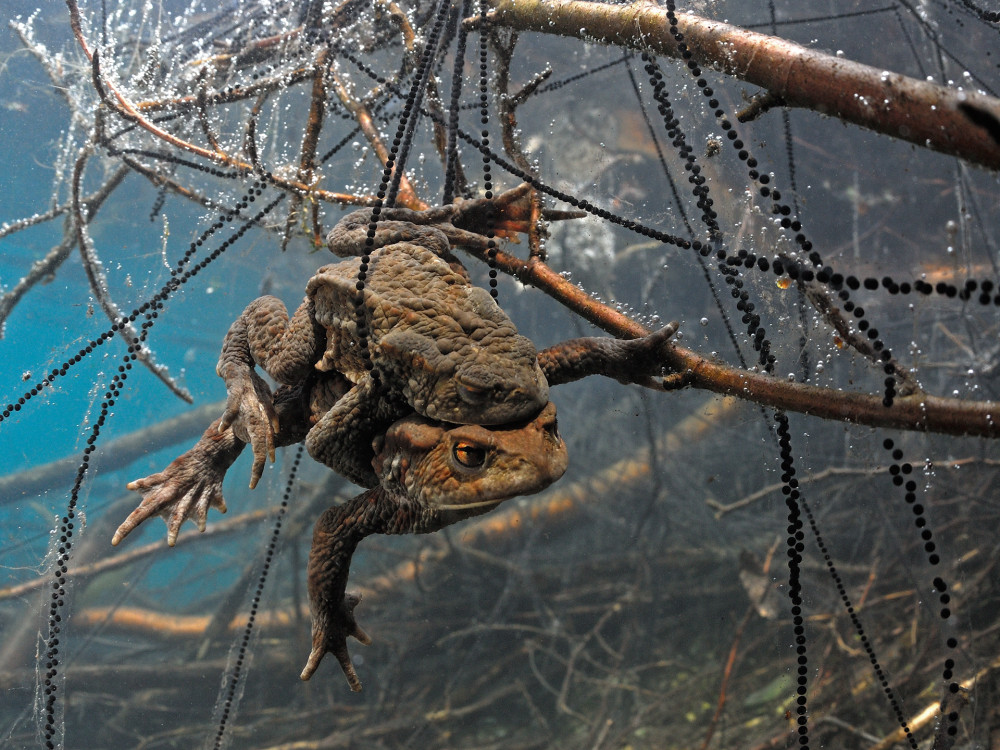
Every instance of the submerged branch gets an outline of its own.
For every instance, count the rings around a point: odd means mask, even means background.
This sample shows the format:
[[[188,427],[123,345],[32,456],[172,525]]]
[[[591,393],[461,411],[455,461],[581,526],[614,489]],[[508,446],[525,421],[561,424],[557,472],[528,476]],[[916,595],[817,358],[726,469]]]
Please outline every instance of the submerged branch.
[[[200,435],[205,426],[225,410],[225,400],[200,406],[180,415],[99,445],[91,459],[105,473],[121,469],[148,454]],[[0,478],[0,507],[28,498],[40,495],[49,490],[67,485],[72,482],[80,463],[80,456],[75,455]]]
[[[3,327],[11,312],[25,294],[38,283],[44,283],[69,256],[77,244],[77,237],[71,226],[67,226],[62,242],[50,250],[45,257],[34,262],[29,271],[11,290],[0,296],[0,338],[3,338]],[[100,188],[80,202],[87,215],[92,217],[104,202],[119,185],[128,173],[128,169],[120,166],[104,183]],[[45,213],[3,226],[0,230],[0,237],[74,211],[74,201],[69,201]]]
[[[96,560],[71,567],[69,573],[77,583],[82,582],[153,556],[161,556],[169,553],[170,548],[164,545],[162,538],[152,542],[131,548],[111,556],[105,555]],[[269,520],[275,516],[276,510],[272,508],[248,511],[240,515],[217,520],[203,531],[189,529],[178,535],[178,543],[185,544],[211,542],[223,536],[238,533],[245,535],[248,528]],[[25,582],[0,588],[0,601],[24,596],[44,588],[51,583],[51,575],[44,574]],[[120,612],[129,612],[128,608],[109,607],[100,609],[106,614],[96,617],[96,622],[112,621],[114,617],[121,617],[128,621],[130,616],[126,614],[114,614]],[[108,545],[109,535],[104,535],[101,546]]]
[[[841,391],[782,379],[762,373],[738,368],[674,344],[664,365],[681,377],[684,385],[733,396],[762,405],[826,419],[845,421],[875,427],[994,438],[1000,438],[1000,403],[993,401],[975,401],[934,396],[921,392],[895,398],[891,407],[884,406],[882,395]],[[648,335],[650,331],[625,315],[599,302],[535,257],[526,262],[505,252],[497,252],[495,260],[497,267],[516,277],[523,283],[536,287],[603,330],[622,338],[636,338]],[[485,259],[485,238],[481,245],[466,245],[478,257]]]
[[[75,164],[72,179],[72,191],[73,213],[76,236],[76,245],[80,252],[82,264],[92,292],[112,324],[118,323],[121,327],[121,333],[129,347],[135,347],[134,356],[176,395],[188,403],[193,403],[193,396],[170,373],[167,367],[157,362],[152,351],[144,342],[145,334],[139,334],[128,316],[124,316],[118,306],[111,297],[108,283],[88,230],[89,215],[85,213],[80,193],[83,171],[91,153],[90,145],[83,147]]]
[[[995,170],[1000,168],[1000,144],[984,132],[983,121],[1000,121],[1000,100],[972,91],[961,91],[850,61],[782,39],[684,13],[677,14],[677,26],[696,62],[766,89],[772,97],[779,97],[787,106],[802,107]],[[498,0],[491,22],[515,29],[580,38],[679,58],[678,47],[670,32],[666,8],[642,1],[623,6],[570,0]]]

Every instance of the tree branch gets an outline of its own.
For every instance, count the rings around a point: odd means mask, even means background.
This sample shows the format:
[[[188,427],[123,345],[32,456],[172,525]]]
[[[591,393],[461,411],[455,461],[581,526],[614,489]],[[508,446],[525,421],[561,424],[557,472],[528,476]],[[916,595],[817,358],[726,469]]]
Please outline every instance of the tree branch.
[[[744,370],[674,344],[664,363],[670,370],[683,376],[684,385],[736,397],[763,405],[822,418],[851,422],[876,427],[947,434],[1000,438],[1000,403],[993,401],[975,401],[934,396],[921,392],[895,398],[891,407],[884,407],[881,395],[844,391],[789,381],[759,372]],[[497,268],[518,278],[522,283],[534,286],[600,328],[618,337],[631,339],[647,335],[650,331],[625,315],[595,300],[579,287],[565,279],[536,257],[525,261],[500,250],[495,259]],[[481,242],[465,242],[464,246],[478,258],[485,260],[486,244],[484,237]]]
[[[1000,143],[989,137],[990,128],[985,123],[1000,122],[1000,100],[971,91],[960,91],[843,59],[781,39],[684,13],[678,15],[678,28],[695,61],[764,88],[789,106],[806,108],[992,169],[1000,169]],[[670,33],[665,8],[642,1],[622,6],[569,0],[497,0],[491,21],[514,29],[580,38],[679,58],[677,46]]]

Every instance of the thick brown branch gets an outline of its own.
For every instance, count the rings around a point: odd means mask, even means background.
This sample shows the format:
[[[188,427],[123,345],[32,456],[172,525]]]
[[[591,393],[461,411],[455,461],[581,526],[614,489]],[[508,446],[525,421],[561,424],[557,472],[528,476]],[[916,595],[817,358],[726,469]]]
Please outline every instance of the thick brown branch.
[[[966,111],[993,113],[1000,120],[1000,100],[971,91],[960,91],[846,60],[781,39],[684,13],[678,15],[678,27],[695,61],[764,88],[790,106],[803,107],[993,169],[1000,169],[1000,144],[991,139]],[[671,36],[665,8],[642,1],[625,6],[567,0],[497,0],[492,22],[519,30],[575,37],[678,57],[677,45]]]
[[[675,345],[665,363],[672,371],[683,375],[685,385],[747,400],[763,405],[822,418],[845,421],[877,427],[996,438],[1000,437],[1000,403],[939,397],[920,393],[896,398],[890,408],[884,407],[881,395],[841,391],[785,380],[761,373],[741,369]],[[564,278],[538,259],[524,261],[503,251],[496,254],[496,266],[528,285],[535,286],[603,330],[622,338],[636,338],[649,334],[648,329],[592,298],[582,289]],[[475,256],[485,259],[485,237],[482,243],[465,245]]]

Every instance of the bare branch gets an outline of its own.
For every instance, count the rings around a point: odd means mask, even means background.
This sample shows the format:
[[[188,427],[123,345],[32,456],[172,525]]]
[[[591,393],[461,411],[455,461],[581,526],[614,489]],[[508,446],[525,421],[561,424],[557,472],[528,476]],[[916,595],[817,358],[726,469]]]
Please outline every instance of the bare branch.
[[[52,275],[77,245],[77,235],[72,230],[72,220],[70,220],[61,242],[50,250],[43,259],[34,262],[29,271],[11,290],[0,297],[0,338],[3,338],[3,328],[7,318],[24,295],[33,287]],[[115,171],[100,188],[81,202],[84,210],[89,215],[93,215],[120,184],[129,171],[123,167]],[[73,211],[73,200],[46,212],[11,224],[4,225],[0,230],[0,238],[7,235]]]
[[[1000,100],[972,91],[961,91],[846,60],[778,38],[685,13],[677,15],[678,27],[695,61],[769,90],[771,97],[780,97],[787,106],[807,108],[924,147],[952,155],[993,170],[1000,169],[1000,143],[986,136],[980,123],[988,116],[1000,120]],[[580,38],[679,58],[677,46],[670,32],[666,9],[646,2],[618,5],[567,0],[498,0],[491,21],[516,29]]]
[[[993,401],[978,401],[941,397],[920,393],[897,397],[890,408],[884,407],[882,395],[842,391],[785,380],[761,373],[737,368],[674,344],[664,364],[670,370],[683,376],[685,385],[751,401],[762,405],[823,418],[887,428],[995,438],[1000,437],[1000,403]],[[526,262],[505,252],[496,252],[496,267],[515,276],[523,283],[535,286],[602,329],[621,338],[636,338],[647,335],[650,331],[621,313],[595,300],[579,287],[561,276],[536,257]],[[484,260],[486,256],[485,237],[481,242],[466,242],[465,247]]]
[[[125,322],[121,331],[126,342],[135,348],[135,356],[177,396],[188,403],[194,402],[191,394],[172,377],[165,366],[156,362],[152,352],[145,344],[132,323],[127,320],[111,297],[102,264],[97,255],[88,231],[88,219],[79,196],[83,171],[91,152],[91,145],[82,149],[74,167],[72,179],[73,212],[76,235],[76,244],[80,251],[82,261],[91,289],[103,310],[113,324]]]
[[[123,436],[98,447],[94,460],[101,465],[102,471],[111,472],[125,467],[147,454],[200,435],[206,425],[225,409],[225,399],[195,408],[185,413]],[[74,455],[0,478],[0,507],[14,503],[25,497],[38,495],[71,482],[80,462],[78,456]]]

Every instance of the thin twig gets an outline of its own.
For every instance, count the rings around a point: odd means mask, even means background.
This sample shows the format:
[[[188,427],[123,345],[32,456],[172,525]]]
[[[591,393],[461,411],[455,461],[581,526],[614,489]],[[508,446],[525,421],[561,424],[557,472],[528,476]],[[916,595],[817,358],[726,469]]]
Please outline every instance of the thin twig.
[[[316,150],[322,128],[327,97],[326,84],[326,77],[329,71],[330,59],[329,50],[325,48],[320,50],[315,61],[309,112],[302,141],[297,178],[298,182],[308,185],[314,184],[315,162]],[[282,251],[286,249],[303,203],[303,194],[292,193],[281,244]],[[313,245],[318,246],[323,240],[322,229],[318,226],[318,215],[313,217]],[[317,206],[314,200],[311,205]]]
[[[537,175],[537,171],[524,154],[516,134],[518,129],[516,113],[516,109],[520,100],[516,97],[511,97],[508,92],[509,86],[510,65],[518,37],[517,33],[510,33],[506,43],[502,42],[495,33],[491,35],[490,41],[495,53],[496,65],[494,78],[500,105],[500,115],[502,139],[505,151],[525,174]],[[544,260],[539,220],[542,209],[542,200],[540,192],[532,190],[530,194],[530,212],[527,230],[529,251],[529,257]]]
[[[1000,111],[999,100],[975,91],[959,90],[885,71],[790,42],[685,12],[677,14],[677,26],[694,61],[768,90],[790,106],[807,108],[914,144],[953,155],[991,169],[1000,169],[1000,144],[985,135],[975,118],[962,109],[993,113]],[[676,57],[681,57],[664,7],[646,1],[620,5],[575,0],[497,0],[491,22],[515,29],[578,38]]]
[[[196,99],[197,103],[196,111],[201,128],[206,140],[215,152],[225,157],[225,154],[220,146],[209,121],[207,110],[207,94],[205,78],[208,72],[203,68],[199,73],[198,80],[198,91]]]
[[[45,257],[34,262],[28,272],[11,290],[0,296],[0,338],[2,338],[6,320],[16,305],[31,288],[49,278],[70,254],[77,245],[77,235],[72,229],[72,218],[68,218],[62,241],[48,252]],[[114,172],[99,189],[81,201],[83,208],[87,215],[92,216],[119,185],[128,173],[127,168],[121,167]],[[61,215],[73,212],[73,199],[46,213],[4,226],[0,231],[1,237]]]
[[[718,519],[730,512],[747,507],[771,494],[782,492],[783,483],[772,483],[731,503],[723,504],[711,498],[706,499],[706,505],[716,511],[714,515]],[[831,466],[798,479],[800,484],[805,484],[818,482],[834,476],[871,476],[885,472],[884,468],[859,468]],[[933,465],[937,468],[958,468],[971,464],[978,464],[990,466],[1000,465],[1000,460],[986,459],[980,459],[969,457],[938,462]]]
[[[723,672],[717,704],[701,746],[701,750],[707,750],[716,729],[727,699],[727,691],[744,631],[756,609],[752,604],[746,611],[737,628],[734,636]]]
[[[381,163],[385,164],[389,157],[389,152],[382,141],[382,137],[375,125],[374,120],[367,106],[353,97],[344,81],[335,71],[331,71],[331,78],[334,90],[340,100],[353,116]],[[402,175],[396,203],[399,206],[419,210],[427,209],[428,205],[418,197],[406,176]]]
[[[87,145],[81,151],[75,164],[72,179],[72,197],[74,222],[76,233],[76,244],[80,252],[83,266],[93,293],[111,323],[119,325],[124,339],[129,345],[135,347],[134,355],[177,396],[188,403],[193,403],[193,398],[188,390],[182,386],[171,376],[167,367],[157,363],[151,350],[143,344],[134,326],[121,311],[111,297],[107,281],[87,228],[88,220],[80,195],[82,176],[86,163],[92,151],[92,145]]]
[[[260,175],[264,172],[260,162],[256,142],[256,134],[259,117],[262,108],[268,97],[268,92],[263,92],[259,96],[249,111],[245,131],[243,150],[253,167],[256,174]]]
[[[812,305],[818,310],[826,321],[835,329],[842,340],[872,362],[882,366],[891,364],[894,368],[894,375],[899,382],[898,393],[903,397],[923,392],[912,373],[893,357],[884,362],[881,357],[882,352],[874,348],[873,343],[868,337],[853,329],[831,297],[827,289],[816,281],[806,282],[799,280],[798,285]],[[787,263],[795,263],[782,254],[782,258]]]
[[[100,64],[100,55],[95,51],[92,55],[93,83],[103,102],[125,119],[138,125],[163,142],[216,163],[230,167],[241,173],[253,173],[254,165],[234,157],[198,146],[162,129],[144,117],[126,97],[107,79],[102,76]],[[309,186],[297,181],[285,179],[272,174],[270,180],[277,187],[302,194],[310,193],[320,200],[343,205],[367,205],[371,200],[348,194],[341,194],[329,191],[313,190]]]

